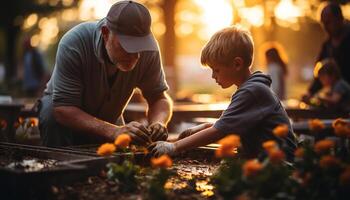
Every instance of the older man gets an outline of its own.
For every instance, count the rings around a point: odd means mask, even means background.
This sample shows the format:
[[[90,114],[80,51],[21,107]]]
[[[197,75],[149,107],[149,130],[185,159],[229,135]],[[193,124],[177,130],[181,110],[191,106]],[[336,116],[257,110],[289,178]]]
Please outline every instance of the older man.
[[[85,22],[74,27],[63,36],[59,43],[53,74],[49,82],[39,105],[40,117],[40,122],[39,126],[43,144],[47,146],[60,146],[96,143],[103,141],[113,141],[120,133],[128,133],[136,143],[146,144],[152,141],[163,140],[167,138],[166,126],[170,119],[172,111],[172,103],[167,93],[168,88],[162,66],[158,45],[150,29],[151,23],[151,17],[147,8],[137,2],[129,1],[121,1],[114,4],[110,9],[106,17],[98,22]],[[148,112],[148,124],[145,125],[135,121],[125,124],[116,125],[122,118],[123,111],[131,97],[135,88],[139,88],[147,101],[149,107]]]

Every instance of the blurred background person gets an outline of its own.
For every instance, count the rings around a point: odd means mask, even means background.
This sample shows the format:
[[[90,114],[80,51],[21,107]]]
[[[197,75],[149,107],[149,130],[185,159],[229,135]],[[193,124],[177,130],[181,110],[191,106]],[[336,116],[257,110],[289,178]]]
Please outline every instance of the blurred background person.
[[[348,111],[350,110],[350,85],[342,77],[339,69],[336,63],[333,59],[329,59],[322,60],[320,68],[317,72],[317,76],[320,81],[322,85],[322,89],[321,90],[320,95],[316,95],[322,105],[328,108],[332,108],[337,110]]]
[[[328,36],[328,38],[323,44],[317,60],[320,61],[326,58],[333,58],[339,68],[341,74],[346,82],[350,83],[350,26],[347,20],[345,20],[340,7],[337,3],[333,2],[329,2],[322,10],[321,15],[321,21],[322,25]],[[322,88],[322,84],[317,76],[310,86],[307,94],[303,96],[303,100],[307,102],[311,99],[310,98]]]
[[[280,100],[284,100],[286,96],[286,86],[285,81],[286,83],[286,77],[288,73],[287,66],[286,62],[281,58],[279,51],[276,47],[271,47],[265,52],[265,56],[267,69],[267,73],[271,76],[272,82],[271,87],[274,92],[279,98]]]
[[[23,89],[27,97],[34,97],[38,96],[43,88],[45,76],[45,63],[42,55],[36,47],[32,46],[31,42],[30,41],[30,37],[28,37],[24,39],[23,48]]]

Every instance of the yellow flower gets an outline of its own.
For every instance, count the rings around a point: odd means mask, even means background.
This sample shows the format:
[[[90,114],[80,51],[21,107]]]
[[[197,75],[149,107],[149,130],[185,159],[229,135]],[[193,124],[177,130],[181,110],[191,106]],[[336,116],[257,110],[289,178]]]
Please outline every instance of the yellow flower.
[[[151,159],[151,163],[153,167],[164,168],[171,167],[172,165],[172,159],[167,155],[163,155],[158,158],[153,158]]]
[[[273,134],[278,137],[286,137],[288,135],[288,131],[289,131],[288,125],[284,124],[280,124],[282,125],[279,125],[273,129]]]
[[[335,145],[334,141],[327,139],[319,141],[314,145],[314,148],[315,152],[320,153],[326,152],[327,151],[334,147]]]
[[[232,134],[233,135],[229,135],[222,139],[217,142],[221,145],[215,152],[216,157],[220,158],[223,157],[231,157],[235,155],[235,149],[241,145],[240,141],[240,137]]]
[[[350,136],[350,124],[348,122],[341,118],[339,118],[337,119],[332,122],[332,126],[334,130],[335,135],[342,137]]]
[[[317,132],[323,130],[325,127],[324,123],[321,120],[317,119],[313,119],[308,121],[309,127],[310,130],[313,131]]]
[[[346,185],[350,185],[350,166],[348,166],[348,168],[347,166],[341,174],[339,178],[340,185],[344,186]]]
[[[131,141],[131,137],[127,134],[121,134],[115,139],[114,144],[119,148],[124,148],[128,147]]]
[[[278,147],[277,143],[273,140],[269,140],[265,142],[262,144],[262,147],[266,150],[264,151],[269,152],[273,150],[278,149]]]
[[[274,149],[276,150],[272,150],[268,152],[268,155],[271,163],[278,164],[282,162],[284,159],[285,161],[285,153],[282,151],[278,149]]]
[[[302,158],[304,155],[304,149],[302,148],[297,148],[294,153],[295,157],[300,158]]]
[[[6,129],[7,127],[7,121],[3,119],[0,119],[0,129]]]
[[[255,175],[263,168],[262,164],[257,161],[258,160],[253,159],[251,160],[246,161],[242,167],[244,176],[249,177]]]
[[[327,156],[322,156],[319,162],[320,167],[323,168],[327,168],[335,166],[338,166],[340,163],[339,159],[336,158],[336,157],[329,155],[325,155]]]
[[[104,143],[106,144],[102,144],[99,148],[98,147],[97,154],[101,156],[106,156],[111,155],[114,151],[115,153],[116,148],[114,144],[110,143]]]

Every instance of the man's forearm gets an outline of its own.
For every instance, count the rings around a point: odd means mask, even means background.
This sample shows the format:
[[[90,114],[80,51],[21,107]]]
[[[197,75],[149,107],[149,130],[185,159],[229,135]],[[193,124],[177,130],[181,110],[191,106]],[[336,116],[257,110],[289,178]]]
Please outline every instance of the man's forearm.
[[[78,108],[73,106],[62,106],[54,108],[54,114],[56,121],[65,126],[83,133],[89,134],[102,137],[109,140],[113,140],[117,132],[120,128],[115,125],[101,120],[92,116]]]
[[[149,125],[155,122],[160,122],[166,125],[170,121],[172,114],[172,102],[170,98],[171,97],[164,96],[164,98],[161,98],[149,105],[149,108],[147,113]]]

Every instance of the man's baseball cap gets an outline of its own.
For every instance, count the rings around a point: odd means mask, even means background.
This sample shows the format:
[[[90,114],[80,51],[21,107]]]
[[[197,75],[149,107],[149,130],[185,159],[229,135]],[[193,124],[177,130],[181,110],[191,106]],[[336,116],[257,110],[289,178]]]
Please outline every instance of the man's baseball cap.
[[[151,25],[151,17],[149,12],[147,8],[141,4],[133,1],[120,1],[111,6],[106,18],[107,23],[107,27],[117,34],[119,40],[121,45],[127,52],[132,53],[144,51],[158,51],[158,46],[156,41],[150,29]]]

